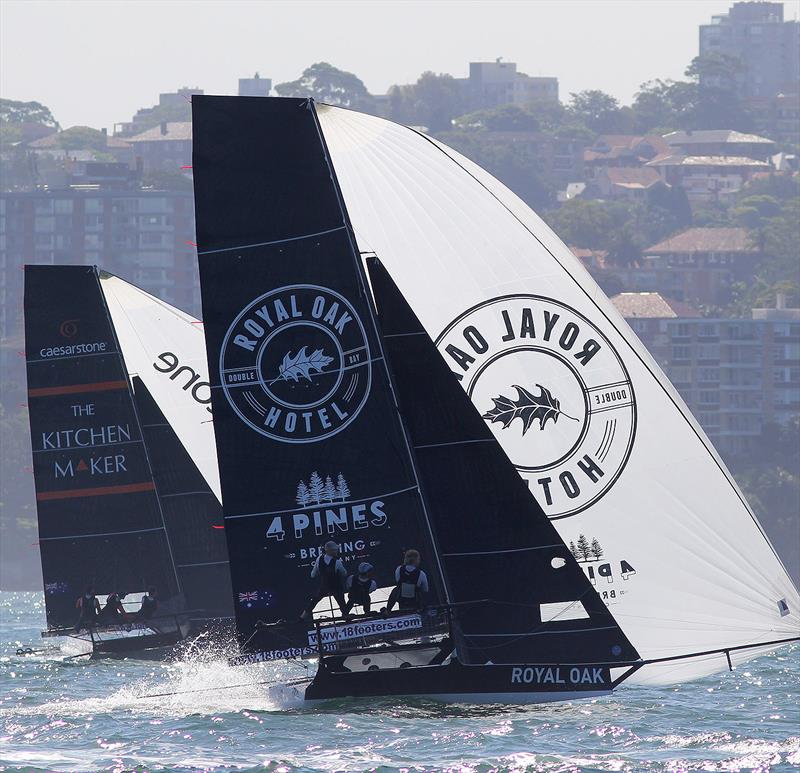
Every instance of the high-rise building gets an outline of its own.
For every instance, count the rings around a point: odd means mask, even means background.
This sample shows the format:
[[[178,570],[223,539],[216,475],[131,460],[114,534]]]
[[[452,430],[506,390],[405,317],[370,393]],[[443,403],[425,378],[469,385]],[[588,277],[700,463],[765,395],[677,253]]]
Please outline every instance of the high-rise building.
[[[537,101],[558,102],[558,80],[554,77],[534,77],[517,71],[517,63],[505,62],[499,57],[495,62],[469,62],[469,78],[457,80],[462,84],[469,110],[473,110],[491,108],[507,104],[524,104]]]
[[[788,309],[780,298],[776,309],[753,309],[753,319],[703,318],[696,310],[652,292],[636,293],[625,292],[613,297],[612,301],[660,365],[720,452],[734,456],[746,453],[769,424],[786,425],[800,413],[800,309]]]
[[[699,52],[701,57],[720,54],[736,58],[741,64],[741,69],[733,78],[740,97],[771,97],[779,93],[797,93],[800,76],[800,21],[784,21],[784,7],[782,2],[736,2],[726,14],[713,16],[710,24],[701,25],[699,29]],[[701,76],[701,85],[722,86],[719,76]]]
[[[243,96],[268,97],[272,87],[272,80],[268,78],[262,78],[257,71],[252,78],[240,78],[238,81],[238,95]]]
[[[64,189],[0,194],[0,326],[4,340],[22,335],[22,267],[25,263],[99,265],[104,269],[119,275],[158,297],[191,313],[200,314],[199,289],[194,241],[193,197],[191,190],[179,192],[83,185]]]

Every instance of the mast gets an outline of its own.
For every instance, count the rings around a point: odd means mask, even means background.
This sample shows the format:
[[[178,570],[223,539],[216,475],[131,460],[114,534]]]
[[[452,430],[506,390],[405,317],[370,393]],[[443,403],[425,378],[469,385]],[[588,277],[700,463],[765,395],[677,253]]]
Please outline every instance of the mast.
[[[451,599],[446,576],[443,569],[434,529],[429,515],[424,492],[420,484],[415,455],[410,442],[406,425],[399,407],[394,381],[384,348],[383,335],[378,324],[373,298],[367,287],[367,279],[364,264],[342,196],[341,191],[314,105],[313,99],[309,99],[309,108],[313,114],[318,136],[324,152],[327,165],[336,194],[336,198],[342,218],[346,225],[354,266],[358,277],[362,295],[365,299],[372,325],[378,330],[377,340],[381,355],[380,359],[392,394],[392,399],[416,485],[420,492],[420,501],[430,542],[432,546],[437,568],[437,572],[444,591],[444,599],[449,604]]]

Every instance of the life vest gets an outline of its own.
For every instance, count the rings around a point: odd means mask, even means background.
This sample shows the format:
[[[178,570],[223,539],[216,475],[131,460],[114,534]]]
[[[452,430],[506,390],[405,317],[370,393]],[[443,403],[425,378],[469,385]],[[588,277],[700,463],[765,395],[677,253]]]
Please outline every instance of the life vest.
[[[142,599],[140,611],[140,615],[145,618],[151,618],[157,609],[158,603],[155,598],[151,598],[149,595],[145,595]]]
[[[401,599],[416,599],[418,594],[418,584],[420,577],[420,571],[419,567],[414,567],[412,571],[408,571],[407,565],[400,566],[400,580],[397,585],[399,589]]]
[[[349,593],[351,599],[358,602],[370,600],[370,588],[373,581],[370,577],[363,581],[358,575],[354,575]]]
[[[340,580],[337,574],[337,568],[338,558],[332,557],[330,562],[326,564],[324,555],[319,558],[319,576],[322,588],[324,589],[339,590],[341,586]]]
[[[95,604],[95,596],[92,594],[85,594],[82,596],[81,611],[80,615],[82,619],[94,619],[96,615]]]

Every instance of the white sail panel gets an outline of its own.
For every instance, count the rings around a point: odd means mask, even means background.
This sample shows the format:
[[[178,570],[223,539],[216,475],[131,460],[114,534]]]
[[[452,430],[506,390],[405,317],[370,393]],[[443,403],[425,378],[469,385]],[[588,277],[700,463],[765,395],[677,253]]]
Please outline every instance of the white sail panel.
[[[343,109],[320,107],[320,120],[361,250],[376,252],[539,501],[575,553],[643,658],[660,658],[797,636],[800,598],[768,539],[709,441],[651,356],[581,265],[539,217],[496,180],[457,153],[408,128]],[[727,667],[726,657],[718,655],[645,668],[639,680],[678,681]],[[753,652],[736,653],[739,661]]]
[[[102,273],[101,284],[129,374],[140,377],[217,498],[221,502],[220,484],[211,408],[211,393],[208,379],[205,340],[201,323],[189,315],[115,276]]]

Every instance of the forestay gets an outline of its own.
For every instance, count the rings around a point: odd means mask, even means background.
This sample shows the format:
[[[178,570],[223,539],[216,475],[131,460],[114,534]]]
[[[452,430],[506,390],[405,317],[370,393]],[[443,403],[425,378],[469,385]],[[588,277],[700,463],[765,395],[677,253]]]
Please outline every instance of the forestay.
[[[539,502],[575,555],[643,658],[662,657],[797,636],[800,602],[796,589],[725,466],[673,387],[619,314],[567,248],[528,207],[491,176],[455,152],[414,130],[340,108],[320,107],[320,122],[361,250],[376,252]],[[675,682],[727,667],[724,655],[643,668],[642,678]],[[751,650],[732,656],[742,660],[758,652]]]

